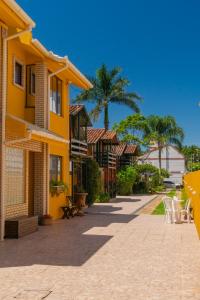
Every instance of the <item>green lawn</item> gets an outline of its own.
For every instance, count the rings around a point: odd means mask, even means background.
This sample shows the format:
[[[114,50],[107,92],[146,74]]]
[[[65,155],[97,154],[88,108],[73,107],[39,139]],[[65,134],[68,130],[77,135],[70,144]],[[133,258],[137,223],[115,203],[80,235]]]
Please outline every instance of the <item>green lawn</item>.
[[[164,205],[162,201],[161,202],[157,207],[156,207],[152,213],[154,215],[164,215],[165,214]]]
[[[161,200],[160,204],[157,205],[157,206],[152,213],[154,215],[164,215],[165,213],[164,205],[162,201]],[[176,190],[170,190],[172,191],[168,192],[166,196],[171,197],[171,198],[176,195]]]
[[[172,191],[168,192],[166,196],[173,198],[175,195],[176,197],[176,190],[170,190]]]
[[[184,208],[188,199],[188,196],[185,190],[186,189],[182,189],[181,194],[181,199],[182,199],[181,203],[181,207]]]

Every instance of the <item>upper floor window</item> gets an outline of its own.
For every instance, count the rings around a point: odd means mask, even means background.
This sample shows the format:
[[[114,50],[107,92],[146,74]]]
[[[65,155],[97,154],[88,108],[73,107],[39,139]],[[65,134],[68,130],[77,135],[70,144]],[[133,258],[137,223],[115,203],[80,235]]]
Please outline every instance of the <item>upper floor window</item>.
[[[29,94],[31,95],[35,95],[35,89],[36,81],[35,70],[34,66],[32,66],[30,67],[29,80]]]
[[[50,96],[50,110],[55,113],[59,115],[61,115],[61,108],[62,90],[62,82],[57,76],[53,76],[51,79],[51,83],[50,87],[51,91]]]
[[[23,88],[24,86],[24,65],[19,61],[15,59],[14,62],[14,84],[16,84],[18,86]]]

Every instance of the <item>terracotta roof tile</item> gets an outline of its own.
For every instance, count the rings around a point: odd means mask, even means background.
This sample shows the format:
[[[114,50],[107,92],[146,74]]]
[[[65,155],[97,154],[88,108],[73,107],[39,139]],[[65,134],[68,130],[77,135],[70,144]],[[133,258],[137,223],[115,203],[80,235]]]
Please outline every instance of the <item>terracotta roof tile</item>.
[[[117,156],[122,156],[126,147],[126,143],[120,143],[119,145],[115,146],[115,152]]]
[[[87,131],[87,142],[90,144],[94,144],[98,142],[99,140],[103,135],[105,131],[105,129],[103,128],[99,129],[101,128],[88,128]]]
[[[87,139],[88,143],[89,143],[93,144],[98,142],[99,140],[100,139],[104,141],[112,141],[113,144],[117,144],[119,143],[116,132],[115,131],[107,130],[107,131],[103,128],[88,128],[87,135]]]
[[[129,144],[127,144],[127,146],[124,152],[126,154],[134,154],[137,149],[137,145]]]
[[[117,135],[115,131],[107,130],[101,138],[102,140],[107,141],[112,141],[113,144],[117,144],[118,146],[119,142]]]
[[[70,105],[69,107],[69,111],[71,115],[76,115],[77,113],[83,109],[84,105]]]
[[[87,126],[92,126],[92,124],[90,118],[84,105],[78,104],[80,105],[70,105],[69,107],[69,111],[71,116],[76,116],[79,112],[83,111],[83,112],[85,115],[84,119],[87,120]]]

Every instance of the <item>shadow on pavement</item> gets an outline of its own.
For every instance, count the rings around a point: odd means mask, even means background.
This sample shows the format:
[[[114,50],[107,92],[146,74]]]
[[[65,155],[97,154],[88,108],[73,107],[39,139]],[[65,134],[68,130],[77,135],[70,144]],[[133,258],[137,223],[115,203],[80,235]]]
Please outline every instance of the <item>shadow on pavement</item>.
[[[58,266],[79,266],[85,263],[90,258],[104,245],[114,236],[111,235],[99,234],[87,234],[87,231],[96,227],[106,227],[114,223],[125,224],[137,217],[136,215],[118,214],[112,214],[111,212],[123,209],[121,208],[114,208],[111,204],[99,206],[99,213],[92,214],[88,214],[83,217],[76,217],[72,219],[58,220],[51,226],[40,227],[39,232],[38,232],[17,240],[7,240],[0,244],[0,268],[9,267],[29,266],[36,264]]]

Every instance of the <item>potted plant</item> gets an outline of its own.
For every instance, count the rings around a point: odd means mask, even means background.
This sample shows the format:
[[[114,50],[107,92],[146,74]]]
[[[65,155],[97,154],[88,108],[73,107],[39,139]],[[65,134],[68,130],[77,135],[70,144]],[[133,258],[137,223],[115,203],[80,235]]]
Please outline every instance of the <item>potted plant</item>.
[[[55,195],[57,196],[61,194],[62,193],[66,192],[67,188],[68,188],[66,184],[62,181],[52,180],[50,182],[50,191],[52,196],[56,196]]]
[[[53,219],[51,215],[50,214],[46,214],[42,216],[41,219],[41,225],[52,225],[53,221]]]
[[[85,206],[86,208],[86,198],[88,194],[81,185],[77,190],[76,194],[75,192],[74,194],[76,206],[78,207],[78,212],[79,216],[81,214],[82,216],[83,212],[82,210]]]

